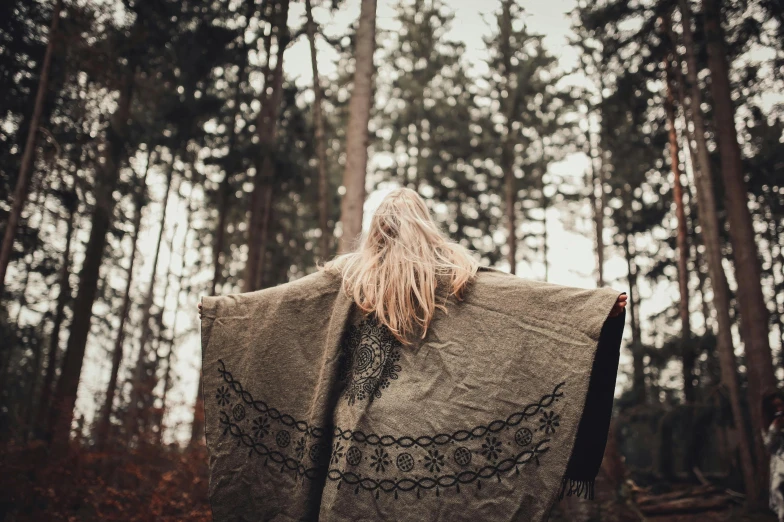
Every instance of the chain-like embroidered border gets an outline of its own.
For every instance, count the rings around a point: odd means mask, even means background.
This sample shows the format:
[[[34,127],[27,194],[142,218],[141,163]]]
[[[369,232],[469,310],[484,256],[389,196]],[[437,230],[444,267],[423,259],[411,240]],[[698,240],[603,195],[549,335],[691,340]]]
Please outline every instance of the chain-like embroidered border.
[[[484,466],[477,471],[467,470],[456,474],[444,475],[433,478],[429,477],[378,480],[362,476],[352,472],[344,472],[337,469],[330,469],[328,473],[328,479],[338,482],[338,490],[343,483],[355,486],[355,493],[358,493],[360,488],[369,491],[375,491],[377,499],[379,490],[388,493],[394,492],[397,499],[397,491],[407,492],[417,489],[417,496],[420,496],[419,490],[429,490],[436,489],[436,495],[439,496],[439,488],[445,488],[455,487],[457,492],[460,493],[460,484],[469,484],[480,479],[488,479],[495,476],[500,483],[502,473],[510,471],[513,467],[519,475],[517,467],[533,460],[539,465],[538,457],[549,450],[549,447],[541,448],[551,439],[542,439],[532,449],[523,451],[515,456],[501,461],[494,465]],[[477,485],[481,490],[481,481]]]
[[[505,419],[496,420],[486,425],[479,425],[469,430],[458,430],[450,434],[446,433],[441,433],[431,436],[425,435],[417,437],[403,436],[398,438],[388,435],[366,434],[360,430],[344,430],[336,426],[333,430],[333,436],[345,441],[352,441],[366,444],[372,446],[378,445],[384,447],[398,445],[404,448],[409,448],[414,446],[427,447],[433,445],[444,445],[453,441],[460,442],[484,436],[489,433],[496,433],[508,427],[515,427],[524,420],[536,415],[542,410],[551,406],[553,402],[564,396],[561,388],[565,386],[565,382],[561,382],[555,386],[552,392],[541,397],[537,403],[531,403],[521,410],[510,415]],[[226,370],[223,360],[218,360],[219,366],[218,370],[227,384],[248,404],[261,413],[269,415],[273,420],[277,420],[286,426],[295,428],[299,431],[313,437],[319,438],[325,435],[324,428],[312,426],[305,421],[298,421],[290,415],[282,413],[275,408],[271,407],[263,400],[254,400],[251,394],[243,389],[242,385]]]
[[[539,466],[539,455],[548,451],[550,447],[543,447],[550,439],[543,439],[514,456],[474,469],[432,477],[394,478],[375,479],[361,474],[334,468],[328,469],[328,460],[335,457],[323,452],[324,444],[317,439],[327,436],[327,430],[297,419],[269,405],[264,400],[256,400],[226,368],[223,360],[218,360],[218,371],[225,381],[244,403],[272,419],[303,434],[297,443],[296,458],[274,449],[246,432],[232,417],[239,422],[247,418],[240,402],[230,406],[228,390],[221,386],[216,397],[220,405],[231,407],[230,414],[223,410],[219,411],[219,423],[224,426],[223,435],[229,434],[237,439],[237,445],[249,448],[249,457],[255,454],[265,458],[264,464],[271,462],[280,465],[280,472],[293,471],[298,479],[314,479],[326,470],[328,479],[338,482],[338,489],[344,483],[355,487],[355,493],[364,490],[372,492],[378,497],[379,492],[392,493],[398,498],[398,491],[407,492],[416,489],[418,499],[420,492],[435,489],[438,496],[440,489],[456,488],[459,493],[461,484],[477,483],[477,487],[481,489],[481,481],[495,476],[500,483],[501,474],[517,468],[533,460]],[[351,441],[370,446],[382,448],[393,446],[404,449],[416,446],[424,448],[477,439],[513,427],[547,409],[564,395],[562,389],[566,382],[561,382],[549,393],[506,418],[493,421],[486,425],[481,424],[469,430],[462,429],[451,433],[440,433],[432,436],[424,435],[419,437],[366,434],[360,430],[352,431],[334,427],[332,431],[334,439],[330,444]],[[280,447],[288,447],[291,442],[291,435],[282,429],[276,436],[285,435],[285,444],[275,440]],[[524,446],[532,443],[530,429],[527,434],[517,444]],[[543,425],[538,431],[544,430],[547,435],[556,428]],[[313,467],[307,467],[302,463],[309,456],[314,463]],[[305,448],[313,437],[316,443],[311,443],[309,455],[305,454]],[[265,424],[265,434],[270,432],[269,425]],[[551,411],[549,420],[539,422],[549,422],[554,419]],[[558,415],[554,418],[557,427]]]

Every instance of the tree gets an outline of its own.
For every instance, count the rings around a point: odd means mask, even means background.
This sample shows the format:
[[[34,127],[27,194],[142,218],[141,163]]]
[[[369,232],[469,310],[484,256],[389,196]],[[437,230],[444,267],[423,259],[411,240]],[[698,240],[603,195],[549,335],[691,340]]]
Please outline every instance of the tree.
[[[707,145],[705,126],[702,111],[702,94],[698,78],[696,51],[691,26],[691,11],[687,0],[679,0],[679,8],[682,19],[682,33],[686,54],[687,77],[690,85],[691,95],[690,107],[695,137],[699,169],[695,171],[695,180],[700,224],[714,297],[713,302],[717,315],[718,328],[717,343],[723,383],[727,388],[739,439],[740,462],[746,488],[750,499],[757,499],[760,491],[751,449],[745,427],[743,411],[741,407],[739,382],[731,332],[729,289],[723,266],[713,185],[711,161]]]
[[[331,233],[328,222],[329,212],[329,181],[327,175],[327,161],[325,137],[325,128],[323,112],[323,95],[318,67],[315,38],[315,24],[313,20],[311,0],[305,0],[307,20],[306,24],[311,56],[311,65],[313,77],[313,89],[314,93],[313,112],[317,158],[319,198],[320,256],[325,260],[329,257]]]
[[[70,438],[70,430],[87,339],[89,334],[92,314],[98,283],[99,270],[102,262],[107,232],[110,226],[115,203],[113,192],[118,179],[120,164],[123,160],[125,143],[127,138],[128,124],[131,113],[131,102],[135,83],[136,65],[131,61],[124,70],[120,87],[120,98],[106,137],[107,142],[103,165],[98,174],[94,191],[96,201],[91,219],[92,226],[85,254],[85,260],[80,271],[77,295],[74,301],[74,312],[61,375],[58,381],[49,424],[50,432],[49,440],[55,452],[60,453],[67,449]]]
[[[537,219],[534,215],[542,211],[544,224],[549,199],[545,195],[545,178],[548,165],[554,158],[548,147],[557,131],[563,132],[564,123],[560,119],[565,104],[555,88],[560,76],[556,71],[557,59],[549,54],[542,43],[543,35],[531,34],[522,20],[522,9],[515,0],[504,0],[496,17],[497,32],[484,41],[490,50],[489,68],[491,72],[490,87],[494,113],[490,142],[498,145],[489,145],[492,156],[503,177],[504,210],[507,230],[507,259],[511,273],[515,273],[519,260],[517,255],[518,229],[518,207],[527,207],[520,200],[521,193],[538,202],[526,211],[528,222]],[[546,242],[547,226],[543,226],[544,264],[547,273]]]
[[[725,197],[737,282],[737,298],[740,309],[740,329],[747,361],[748,393],[754,437],[758,476],[762,478],[759,495],[767,481],[764,463],[766,459],[761,433],[768,428],[764,425],[760,406],[765,392],[778,386],[774,375],[769,340],[769,312],[762,290],[762,280],[759,253],[748,203],[749,199],[735,123],[735,111],[731,93],[727,57],[721,25],[720,0],[703,0],[706,45],[711,76],[711,88],[717,145],[721,160],[721,170],[725,191]],[[756,502],[762,505],[763,499],[761,495]]]
[[[41,69],[35,102],[28,129],[27,137],[17,179],[12,208],[6,222],[2,244],[0,244],[0,297],[2,297],[5,286],[5,277],[13,248],[19,220],[27,198],[33,167],[33,163],[39,126],[43,113],[45,97],[47,93],[50,69],[57,37],[58,26],[63,5],[62,0],[56,0],[54,5],[46,50]]]
[[[675,114],[675,104],[673,90],[672,55],[668,54],[665,58],[664,65],[665,82],[666,88],[665,103],[669,141],[671,170],[673,175],[672,190],[676,211],[677,227],[676,231],[678,259],[678,283],[680,296],[679,307],[679,312],[681,323],[681,354],[683,370],[684,393],[685,401],[692,404],[695,400],[695,390],[694,375],[695,355],[692,347],[689,304],[690,300],[689,287],[689,271],[688,267],[689,255],[688,235],[681,176],[678,139]],[[663,25],[670,26],[669,14],[661,19]]]
[[[276,135],[283,84],[283,64],[284,52],[290,39],[287,23],[289,0],[280,0],[276,3],[278,8],[275,27],[277,53],[274,70],[271,66],[269,55],[271,47],[267,47],[268,54],[264,86],[260,99],[261,108],[256,125],[258,140],[258,149],[255,166],[255,174],[248,221],[248,256],[245,270],[243,291],[248,292],[261,288],[265,257],[269,233],[274,192]]]
[[[341,213],[342,233],[339,244],[339,253],[353,251],[362,228],[363,207],[365,196],[365,180],[368,156],[368,126],[373,97],[373,76],[374,72],[373,57],[375,50],[376,0],[362,0],[358,29],[356,34],[354,79],[349,110],[349,119],[347,127],[346,150],[346,164],[343,180],[344,193],[341,205]]]

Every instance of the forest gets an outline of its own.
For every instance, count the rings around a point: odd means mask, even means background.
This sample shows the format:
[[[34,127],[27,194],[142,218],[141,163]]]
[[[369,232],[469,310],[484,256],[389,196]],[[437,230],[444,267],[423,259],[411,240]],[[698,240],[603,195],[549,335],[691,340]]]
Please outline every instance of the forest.
[[[531,23],[528,12],[548,3],[489,0],[475,27],[458,16],[474,2],[435,0],[185,0],[5,0],[0,3],[0,486],[0,520],[210,520],[197,304],[201,296],[248,292],[292,281],[316,270],[316,263],[352,249],[379,193],[407,185],[422,195],[446,234],[471,250],[482,264],[540,280],[589,287],[611,286],[628,292],[627,321],[610,433],[595,501],[567,499],[555,506],[551,520],[776,520],[769,506],[771,481],[763,400],[784,378],[784,4],[777,0],[569,0],[549,6],[569,30],[563,46],[552,49],[546,24]],[[581,269],[580,285],[566,273]],[[478,35],[467,45],[460,34]]]

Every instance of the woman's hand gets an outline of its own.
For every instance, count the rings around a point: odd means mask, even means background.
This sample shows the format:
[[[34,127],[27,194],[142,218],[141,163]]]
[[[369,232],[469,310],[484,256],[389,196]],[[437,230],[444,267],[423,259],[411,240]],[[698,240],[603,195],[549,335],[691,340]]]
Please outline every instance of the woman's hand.
[[[617,301],[614,306],[609,315],[610,318],[620,315],[626,305],[627,299],[627,295],[624,293],[618,297]]]
[[[200,302],[198,304],[198,308],[199,318],[201,321],[202,317],[202,303]]]

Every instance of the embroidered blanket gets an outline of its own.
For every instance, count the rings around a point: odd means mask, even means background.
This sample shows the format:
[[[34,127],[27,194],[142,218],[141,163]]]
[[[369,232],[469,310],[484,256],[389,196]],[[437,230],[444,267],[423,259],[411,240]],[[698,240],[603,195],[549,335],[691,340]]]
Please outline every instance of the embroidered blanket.
[[[612,288],[586,289],[529,280],[491,268],[481,268],[461,302],[450,296],[446,314],[438,310],[424,340],[406,348],[370,316],[365,316],[343,291],[339,273],[319,271],[288,283],[254,292],[203,298],[202,344],[206,437],[209,459],[209,497],[215,521],[370,520],[420,521],[425,520],[545,520],[559,496],[576,494],[590,499],[604,451],[610,419],[625,313],[608,317],[620,293]]]

